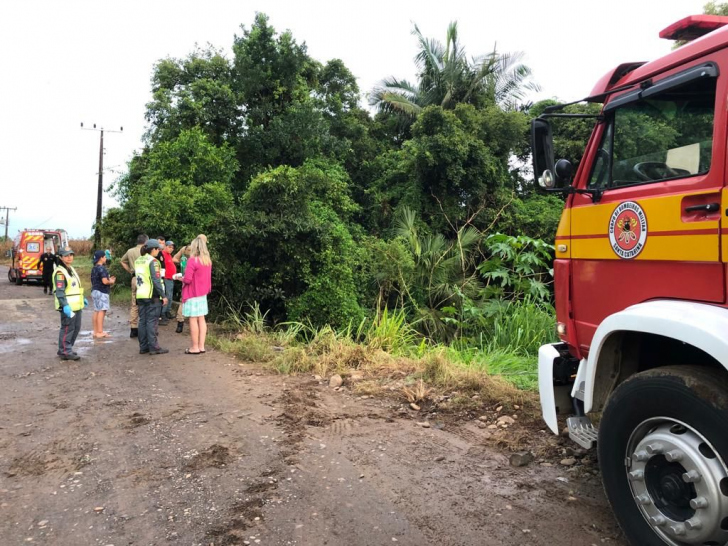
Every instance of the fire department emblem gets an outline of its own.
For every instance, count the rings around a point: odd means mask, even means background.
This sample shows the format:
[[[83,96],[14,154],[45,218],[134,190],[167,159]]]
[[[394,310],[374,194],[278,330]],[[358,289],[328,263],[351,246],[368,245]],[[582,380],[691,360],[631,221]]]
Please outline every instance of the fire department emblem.
[[[613,250],[620,258],[627,259],[633,259],[643,250],[646,240],[648,231],[646,215],[641,207],[635,202],[630,201],[619,204],[615,209],[611,217],[609,224],[609,237],[611,246]]]

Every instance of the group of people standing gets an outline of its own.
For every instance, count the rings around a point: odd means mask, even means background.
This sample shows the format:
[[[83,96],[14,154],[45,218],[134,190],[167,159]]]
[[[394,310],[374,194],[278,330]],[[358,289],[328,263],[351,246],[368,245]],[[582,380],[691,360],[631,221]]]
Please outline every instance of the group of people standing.
[[[158,340],[158,327],[169,323],[173,317],[177,320],[177,333],[182,333],[185,317],[189,320],[191,344],[184,354],[204,354],[207,326],[205,317],[208,313],[207,296],[210,292],[212,263],[208,249],[206,236],[201,234],[174,255],[175,244],[163,237],[149,239],[145,234],[138,237],[136,246],[129,249],[121,259],[121,266],[132,275],[131,288],[130,337],[138,338],[140,354],[163,354],[170,351],[161,347]],[[58,354],[63,360],[78,360],[80,356],[72,350],[80,328],[82,310],[89,305],[77,273],[73,267],[74,252],[69,246],[59,251],[52,272],[52,292],[55,296],[55,306],[61,317],[61,327],[59,335]],[[91,276],[92,286],[94,338],[111,337],[103,328],[104,317],[109,308],[109,291],[117,279],[109,274],[105,266],[108,256],[106,251],[99,250],[94,253],[94,266]],[[171,312],[175,280],[182,282],[181,303],[176,315]],[[181,271],[177,273],[177,264]]]
[[[150,240],[145,234],[138,237],[136,246],[131,248],[125,253],[120,262],[123,268],[132,274],[130,322],[130,337],[138,337],[141,354],[161,354],[169,351],[158,344],[158,326],[167,324],[170,319],[177,318],[177,333],[182,333],[185,317],[189,320],[191,344],[184,354],[204,354],[207,329],[205,317],[208,313],[207,296],[211,290],[211,277],[212,263],[207,245],[207,237],[201,234],[175,254],[175,243],[162,237]],[[174,281],[182,281],[181,304],[176,315],[172,314],[172,302]],[[176,272],[178,263],[182,272]]]

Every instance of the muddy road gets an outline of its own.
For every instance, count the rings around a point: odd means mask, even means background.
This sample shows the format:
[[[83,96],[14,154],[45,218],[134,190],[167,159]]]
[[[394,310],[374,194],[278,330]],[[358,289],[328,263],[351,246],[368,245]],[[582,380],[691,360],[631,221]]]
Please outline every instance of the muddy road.
[[[189,338],[174,333],[174,323],[160,329],[160,341],[171,353],[158,356],[139,355],[137,340],[129,339],[125,309],[113,308],[106,327],[114,334],[110,341],[91,341],[91,312],[83,312],[84,329],[76,345],[81,361],[64,363],[56,357],[58,319],[51,299],[35,286],[15,286],[5,281],[7,269],[0,267],[0,430],[0,541],[4,546],[34,544],[61,546],[110,545],[324,545],[339,546],[416,545],[487,546],[516,545],[561,546],[624,545],[601,489],[595,466],[586,459],[570,467],[542,458],[518,469],[509,465],[508,454],[488,444],[488,431],[473,423],[421,426],[394,401],[354,396],[347,388],[336,392],[310,377],[281,377],[213,350],[197,357],[182,354]]]

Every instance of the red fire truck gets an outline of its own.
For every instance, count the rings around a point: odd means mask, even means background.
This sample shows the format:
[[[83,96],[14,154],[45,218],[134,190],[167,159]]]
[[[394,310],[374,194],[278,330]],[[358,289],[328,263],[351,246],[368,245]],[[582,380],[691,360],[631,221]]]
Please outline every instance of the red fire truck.
[[[632,544],[640,546],[728,545],[728,305],[727,294],[728,236],[728,17],[692,16],[675,23],[660,33],[660,37],[688,42],[663,57],[648,63],[625,63],[603,76],[585,101],[603,104],[576,173],[568,160],[554,160],[552,118],[589,115],[563,113],[564,104],[551,107],[532,122],[531,133],[535,177],[542,190],[562,193],[566,203],[556,236],[554,274],[559,343],[543,346],[539,353],[539,381],[543,416],[551,431],[558,433],[557,411],[574,415],[566,420],[570,437],[584,447],[597,447],[605,490],[619,523]]]
[[[59,229],[48,230],[34,229],[25,229],[20,231],[15,239],[11,253],[12,263],[8,272],[8,280],[19,285],[30,280],[42,281],[42,274],[39,261],[42,254],[47,249],[55,253],[60,249],[68,245],[68,236],[65,230]]]

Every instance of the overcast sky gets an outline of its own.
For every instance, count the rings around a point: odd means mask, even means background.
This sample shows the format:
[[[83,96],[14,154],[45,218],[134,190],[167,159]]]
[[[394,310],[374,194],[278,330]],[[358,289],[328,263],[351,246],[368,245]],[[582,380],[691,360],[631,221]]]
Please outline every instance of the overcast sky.
[[[444,40],[447,23],[458,20],[461,42],[471,56],[491,51],[495,43],[500,51],[522,51],[543,91],[532,99],[556,97],[567,101],[587,96],[597,79],[621,62],[651,60],[669,52],[672,43],[658,38],[659,30],[688,15],[701,13],[704,0],[612,0],[607,3],[588,0],[531,1],[507,0],[430,1],[422,0],[316,1],[240,0],[236,1],[126,0],[118,2],[37,0],[0,3],[0,43],[2,74],[0,89],[0,206],[18,207],[10,213],[10,237],[23,227],[65,228],[73,238],[91,235],[96,209],[99,133],[80,130],[80,123],[117,130],[123,125],[123,134],[105,134],[104,181],[106,187],[121,173],[135,150],[141,149],[145,107],[150,98],[150,78],[155,62],[166,57],[184,58],[198,45],[211,44],[230,53],[234,34],[241,34],[240,25],[251,26],[256,11],[264,12],[278,31],[290,29],[297,41],[307,43],[309,54],[321,62],[340,57],[357,78],[363,94],[388,75],[413,80],[417,44],[410,31],[416,22],[425,36]],[[113,198],[104,194],[104,207],[114,206]]]

